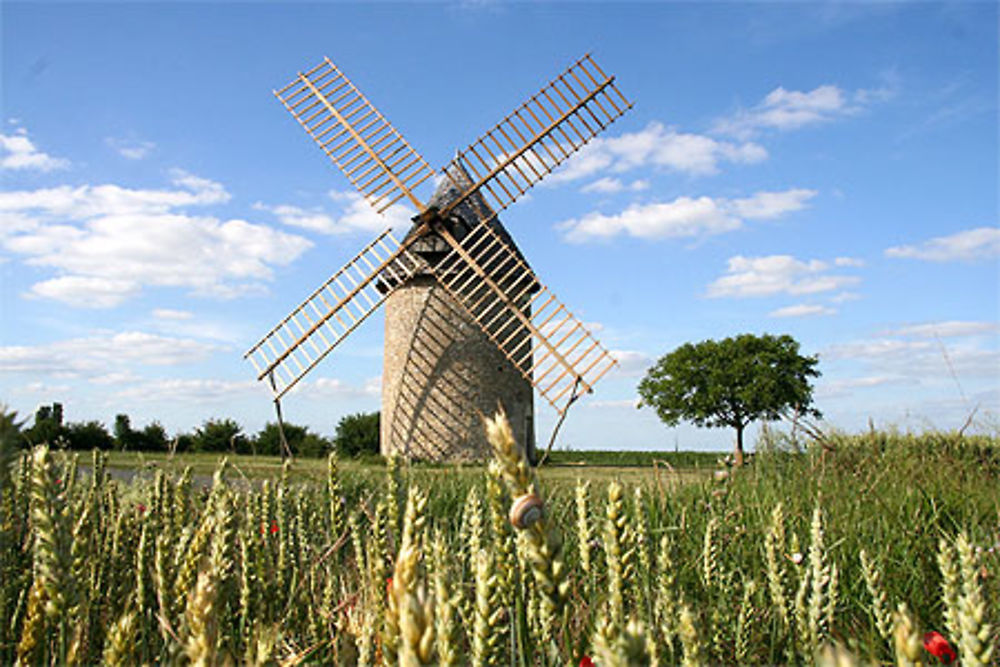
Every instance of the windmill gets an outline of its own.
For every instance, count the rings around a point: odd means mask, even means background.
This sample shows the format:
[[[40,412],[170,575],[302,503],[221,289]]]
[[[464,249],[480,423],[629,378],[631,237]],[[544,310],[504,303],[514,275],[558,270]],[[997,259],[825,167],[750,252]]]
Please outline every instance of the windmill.
[[[379,213],[404,200],[416,209],[412,227],[400,242],[388,228],[363,248],[246,353],[260,380],[268,382],[276,403],[349,334],[382,305],[386,306],[381,428],[381,451],[428,459],[481,458],[488,450],[478,416],[504,404],[515,436],[534,456],[533,387],[563,418],[570,405],[616,365],[615,360],[534,274],[497,215],[632,106],[588,53],[441,168],[436,190],[425,203],[415,191],[436,173],[328,58],[274,93],[318,145]]]

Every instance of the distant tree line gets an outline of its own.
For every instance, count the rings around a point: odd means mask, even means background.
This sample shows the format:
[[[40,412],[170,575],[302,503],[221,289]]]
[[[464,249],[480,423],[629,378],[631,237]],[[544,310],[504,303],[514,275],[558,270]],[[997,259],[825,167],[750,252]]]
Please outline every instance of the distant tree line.
[[[342,456],[378,455],[379,451],[379,413],[361,413],[345,416],[338,422],[333,438],[328,438],[313,432],[307,427],[289,423],[268,423],[256,434],[246,433],[238,423],[231,419],[209,419],[193,431],[169,436],[161,423],[154,421],[139,429],[133,428],[128,414],[117,414],[111,431],[100,421],[65,422],[62,403],[55,403],[37,408],[32,426],[26,427],[17,421],[16,414],[0,406],[2,427],[6,430],[6,435],[22,447],[43,443],[75,450],[107,450],[161,452],[212,452],[280,456],[283,452],[281,436],[282,430],[289,449],[294,456],[309,457],[323,457],[333,450]]]

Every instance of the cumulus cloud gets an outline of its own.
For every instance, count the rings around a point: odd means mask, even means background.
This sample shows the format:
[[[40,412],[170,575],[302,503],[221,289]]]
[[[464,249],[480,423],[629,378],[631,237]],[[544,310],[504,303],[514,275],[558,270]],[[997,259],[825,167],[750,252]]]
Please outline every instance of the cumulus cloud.
[[[75,275],[70,275],[38,282],[32,285],[29,292],[30,296],[51,299],[64,302],[77,307],[86,308],[111,308],[140,293],[140,285],[134,281]]]
[[[707,295],[714,298],[725,297],[761,297],[782,294],[796,295],[813,294],[840,289],[859,282],[859,277],[831,273],[831,263],[815,259],[804,261],[789,255],[773,255],[758,257],[735,256],[729,259],[726,273],[708,286]]]
[[[222,347],[187,338],[175,338],[135,331],[126,331],[60,341],[36,345],[0,346],[0,373],[38,373],[70,377],[100,377],[116,369],[137,365],[169,366],[200,361]]]
[[[325,234],[349,234],[359,232],[379,233],[388,227],[396,229],[405,229],[410,225],[413,212],[405,206],[395,205],[381,214],[371,207],[361,195],[353,192],[329,191],[329,197],[340,209],[339,214],[333,215],[320,208],[306,209],[288,204],[270,205],[256,203],[253,208],[272,212],[282,224]]]
[[[622,173],[641,167],[652,167],[694,175],[710,175],[718,172],[720,163],[750,164],[763,161],[769,156],[762,146],[751,142],[737,143],[721,141],[702,135],[680,132],[675,128],[654,121],[640,131],[607,138],[600,137],[595,139],[545,181],[551,184],[563,183],[590,177],[602,172]]]
[[[749,198],[735,199],[730,202],[732,210],[741,217],[747,219],[774,219],[791,212],[797,211],[805,208],[809,200],[817,194],[815,190],[801,189],[788,189],[790,190],[770,192],[765,191],[759,192]]]
[[[70,162],[66,159],[53,157],[39,150],[29,138],[27,132],[24,128],[19,128],[12,134],[0,134],[0,171],[34,170],[44,172],[67,168]]]
[[[768,315],[775,318],[807,317],[814,316],[831,315],[836,314],[836,310],[827,306],[815,304],[797,304],[772,310]]]
[[[890,247],[885,252],[886,257],[899,258],[911,258],[939,262],[984,260],[1000,257],[1000,227],[981,227],[955,233],[947,236],[936,237],[916,245],[906,245]]]
[[[152,311],[153,317],[160,320],[171,320],[175,321],[180,320],[189,320],[193,317],[192,313],[188,311],[162,308],[157,308]]]
[[[911,379],[922,384],[937,382],[952,382],[952,377],[995,379],[1000,371],[1000,351],[984,347],[972,341],[953,344],[946,347],[938,341],[923,339],[902,339],[890,337],[881,337],[830,346],[819,355],[825,360],[859,362],[875,374]]]
[[[135,189],[114,185],[67,186],[0,193],[0,214],[6,222],[0,229],[0,248],[24,257],[27,264],[53,269],[59,275],[33,285],[29,294],[79,306],[112,307],[139,293],[144,286],[184,287],[199,295],[225,298],[264,291],[263,283],[273,278],[273,267],[289,264],[313,244],[307,239],[239,219],[221,220],[212,216],[192,214],[185,209],[224,203],[231,197],[220,184],[179,170],[172,172],[173,189]],[[9,215],[16,224],[6,224]]]
[[[649,185],[648,181],[642,180],[636,180],[628,184],[626,184],[618,178],[603,177],[581,188],[579,192],[586,193],[613,194],[625,191],[638,192],[647,189]]]
[[[641,351],[616,349],[617,350],[610,350],[609,354],[617,361],[619,366],[616,373],[630,377],[637,377],[643,375],[653,363],[654,359],[646,353]]]
[[[213,379],[184,379],[171,378],[159,380],[150,380],[139,382],[112,393],[112,398],[117,401],[127,400],[131,403],[148,402],[159,404],[165,402],[173,402],[185,404],[198,404],[228,402],[237,397],[256,394],[265,391],[254,381],[232,381]]]
[[[719,119],[715,123],[713,129],[719,133],[734,136],[745,140],[763,130],[791,130],[828,122],[858,113],[870,104],[890,98],[893,92],[890,88],[870,89],[859,89],[852,93],[832,84],[825,84],[808,91],[788,90],[780,86],[767,94],[761,102],[749,109],[741,109],[731,116]]]
[[[577,242],[608,238],[621,234],[644,239],[688,238],[715,235],[742,228],[744,220],[771,219],[804,208],[809,199],[817,194],[814,190],[794,189],[782,192],[760,192],[748,198],[730,200],[704,196],[696,198],[680,197],[670,202],[634,204],[617,214],[590,213],[580,218],[567,220],[557,225],[568,241]]]

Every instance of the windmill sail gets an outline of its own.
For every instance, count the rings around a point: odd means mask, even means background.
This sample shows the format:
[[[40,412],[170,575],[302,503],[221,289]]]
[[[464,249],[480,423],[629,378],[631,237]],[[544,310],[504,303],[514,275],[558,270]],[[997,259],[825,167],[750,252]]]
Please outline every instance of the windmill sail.
[[[617,363],[589,332],[537,278],[527,265],[490,225],[488,220],[482,220],[459,241],[446,230],[438,232],[453,249],[431,268],[440,283],[465,308],[480,327],[519,371],[561,415],[582,391],[590,391],[593,385]]]
[[[493,210],[499,212],[507,207],[632,106],[614,84],[614,78],[605,75],[588,53],[457,156],[443,171],[455,184],[462,181],[461,173],[468,170],[473,182],[466,186],[462,194],[440,211],[444,217],[476,192],[481,192]]]
[[[415,151],[338,68],[327,58],[317,65],[274,93],[325,153],[359,190],[373,207],[382,212],[405,197],[421,212],[425,206],[412,191],[434,173],[423,158]]]
[[[253,365],[258,374],[258,380],[269,378],[275,398],[280,398],[317,364],[342,340],[382,304],[392,290],[399,286],[419,268],[420,262],[386,230],[316,290],[244,355]]]

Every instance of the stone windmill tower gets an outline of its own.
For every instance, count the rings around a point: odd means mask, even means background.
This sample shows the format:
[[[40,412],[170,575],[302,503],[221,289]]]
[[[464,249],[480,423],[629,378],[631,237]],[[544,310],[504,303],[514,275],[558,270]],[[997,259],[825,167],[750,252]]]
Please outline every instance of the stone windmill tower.
[[[532,453],[534,442],[533,387],[561,414],[615,365],[615,361],[536,276],[497,216],[501,211],[632,106],[587,54],[442,168],[436,190],[425,204],[414,191],[435,173],[328,58],[274,93],[379,213],[404,198],[419,211],[401,242],[387,230],[375,238],[246,353],[261,380],[267,380],[276,402],[379,306],[386,304],[381,430],[382,452],[434,460],[480,458],[488,452],[479,417],[504,404],[516,438]]]

